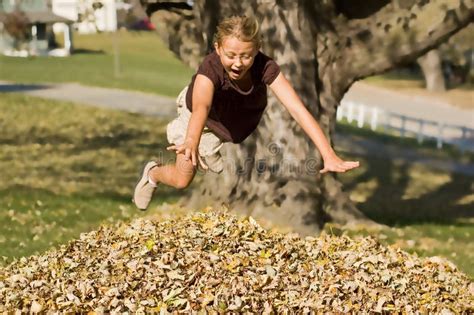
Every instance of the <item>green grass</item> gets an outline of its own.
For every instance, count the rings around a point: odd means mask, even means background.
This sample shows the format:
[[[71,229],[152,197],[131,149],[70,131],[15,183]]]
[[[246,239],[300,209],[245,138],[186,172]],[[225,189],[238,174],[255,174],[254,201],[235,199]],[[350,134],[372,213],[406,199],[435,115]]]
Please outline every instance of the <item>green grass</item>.
[[[421,72],[410,72],[407,70],[394,70],[388,72],[384,74],[372,76],[365,79],[365,81],[376,84],[383,85],[387,83],[387,81],[391,81],[394,86],[401,87],[424,87],[424,80],[423,76]]]
[[[411,72],[407,70],[399,69],[390,71],[384,74],[372,76],[364,79],[366,82],[370,83],[384,87],[389,87],[401,89],[406,88],[424,88],[425,84],[423,75],[420,69],[420,72]],[[468,79],[465,83],[459,84],[453,87],[448,87],[458,89],[472,91],[474,88],[473,82]]]
[[[165,46],[156,34],[148,32],[119,32],[115,34],[74,35],[74,43],[77,53],[67,58],[40,57],[24,58],[19,58],[0,56],[0,80],[4,80],[25,83],[38,83],[51,82],[55,83],[76,82],[87,85],[134,90],[171,96],[175,97],[185,85],[189,83],[193,71],[178,60]],[[119,76],[115,76],[114,63],[114,35],[118,41],[120,68]]]
[[[165,122],[149,117],[46,100],[14,94],[0,94],[0,173],[2,177],[0,184],[0,255],[10,258],[33,254],[76,237],[81,233],[97,228],[101,223],[126,219],[146,214],[135,209],[131,202],[133,188],[143,163],[151,158],[171,159],[172,155],[162,150],[165,146]],[[153,213],[157,204],[176,201],[182,194],[161,186],[160,192],[147,214]]]

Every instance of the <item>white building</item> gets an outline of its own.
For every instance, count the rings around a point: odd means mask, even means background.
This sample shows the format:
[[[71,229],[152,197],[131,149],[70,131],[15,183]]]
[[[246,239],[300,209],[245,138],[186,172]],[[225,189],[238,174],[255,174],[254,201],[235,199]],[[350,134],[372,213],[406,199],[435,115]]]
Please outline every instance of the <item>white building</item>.
[[[77,32],[82,33],[109,32],[117,31],[117,20],[115,0],[52,0],[52,9],[54,14],[76,21],[74,24],[74,28]],[[55,31],[62,31],[65,25],[55,25]]]
[[[72,46],[72,39],[70,29],[73,20],[54,14],[51,8],[51,2],[48,0],[23,1],[16,0],[0,0],[0,53],[11,56],[27,57],[28,56],[69,56]],[[27,25],[25,29],[25,38],[16,38],[7,32],[4,26],[11,14],[15,14],[17,8],[22,13],[17,15],[17,17],[26,21]],[[51,28],[55,24],[62,24],[62,35],[64,38],[64,47],[60,48],[56,46],[53,32]]]
[[[14,0],[0,0],[0,53],[13,56],[69,56],[73,48],[72,34],[74,30],[80,33],[113,32],[117,30],[117,22],[116,5],[115,0],[30,0],[26,1]],[[28,34],[27,38],[22,40],[14,38],[8,34],[4,27],[7,17],[18,7],[28,20]],[[59,34],[64,37],[64,47],[56,47],[54,44],[54,34]]]

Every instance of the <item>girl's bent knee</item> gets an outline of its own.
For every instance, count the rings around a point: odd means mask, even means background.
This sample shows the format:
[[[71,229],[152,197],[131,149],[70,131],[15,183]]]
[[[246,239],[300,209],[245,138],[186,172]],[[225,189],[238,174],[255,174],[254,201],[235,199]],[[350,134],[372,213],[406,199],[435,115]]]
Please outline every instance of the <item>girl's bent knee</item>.
[[[192,181],[192,179],[188,179],[187,178],[183,179],[177,179],[175,183],[175,188],[180,190],[185,189],[189,186]]]

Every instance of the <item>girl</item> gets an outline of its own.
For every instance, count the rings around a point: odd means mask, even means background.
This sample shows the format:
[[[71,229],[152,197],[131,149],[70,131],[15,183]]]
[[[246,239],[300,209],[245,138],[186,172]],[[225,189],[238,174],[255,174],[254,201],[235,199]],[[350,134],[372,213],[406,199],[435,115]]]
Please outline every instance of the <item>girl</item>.
[[[186,188],[194,178],[198,164],[204,169],[219,173],[223,170],[222,158],[219,151],[224,142],[242,143],[256,128],[267,104],[267,85],[310,138],[320,152],[325,166],[320,172],[343,172],[359,166],[359,162],[341,160],[332,149],[318,124],[305,107],[293,88],[281,72],[279,66],[269,57],[259,51],[260,45],[259,23],[254,19],[244,16],[226,18],[218,25],[215,37],[215,51],[206,56],[188,87],[181,92],[177,99],[178,117],[167,126],[167,139],[172,145],[166,149],[176,151],[177,157],[174,165],[161,165],[155,161],[147,162],[134,192],[134,203],[138,208],[143,210],[147,208],[157,184],[162,183],[180,189]]]

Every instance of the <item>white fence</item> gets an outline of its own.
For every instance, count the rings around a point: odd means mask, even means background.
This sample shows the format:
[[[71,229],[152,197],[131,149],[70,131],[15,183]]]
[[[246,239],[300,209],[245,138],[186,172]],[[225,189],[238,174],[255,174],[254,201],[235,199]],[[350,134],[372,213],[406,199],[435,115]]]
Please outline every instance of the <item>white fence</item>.
[[[339,121],[346,118],[349,123],[356,122],[358,127],[362,129],[365,125],[369,125],[371,129],[375,131],[379,127],[388,130],[396,130],[401,137],[415,137],[421,145],[425,139],[431,139],[436,141],[437,148],[441,149],[444,143],[448,143],[458,147],[462,151],[474,151],[474,129],[463,126],[452,125],[437,121],[432,121],[418,118],[414,118],[358,103],[347,101],[343,101],[337,111],[337,120]]]

